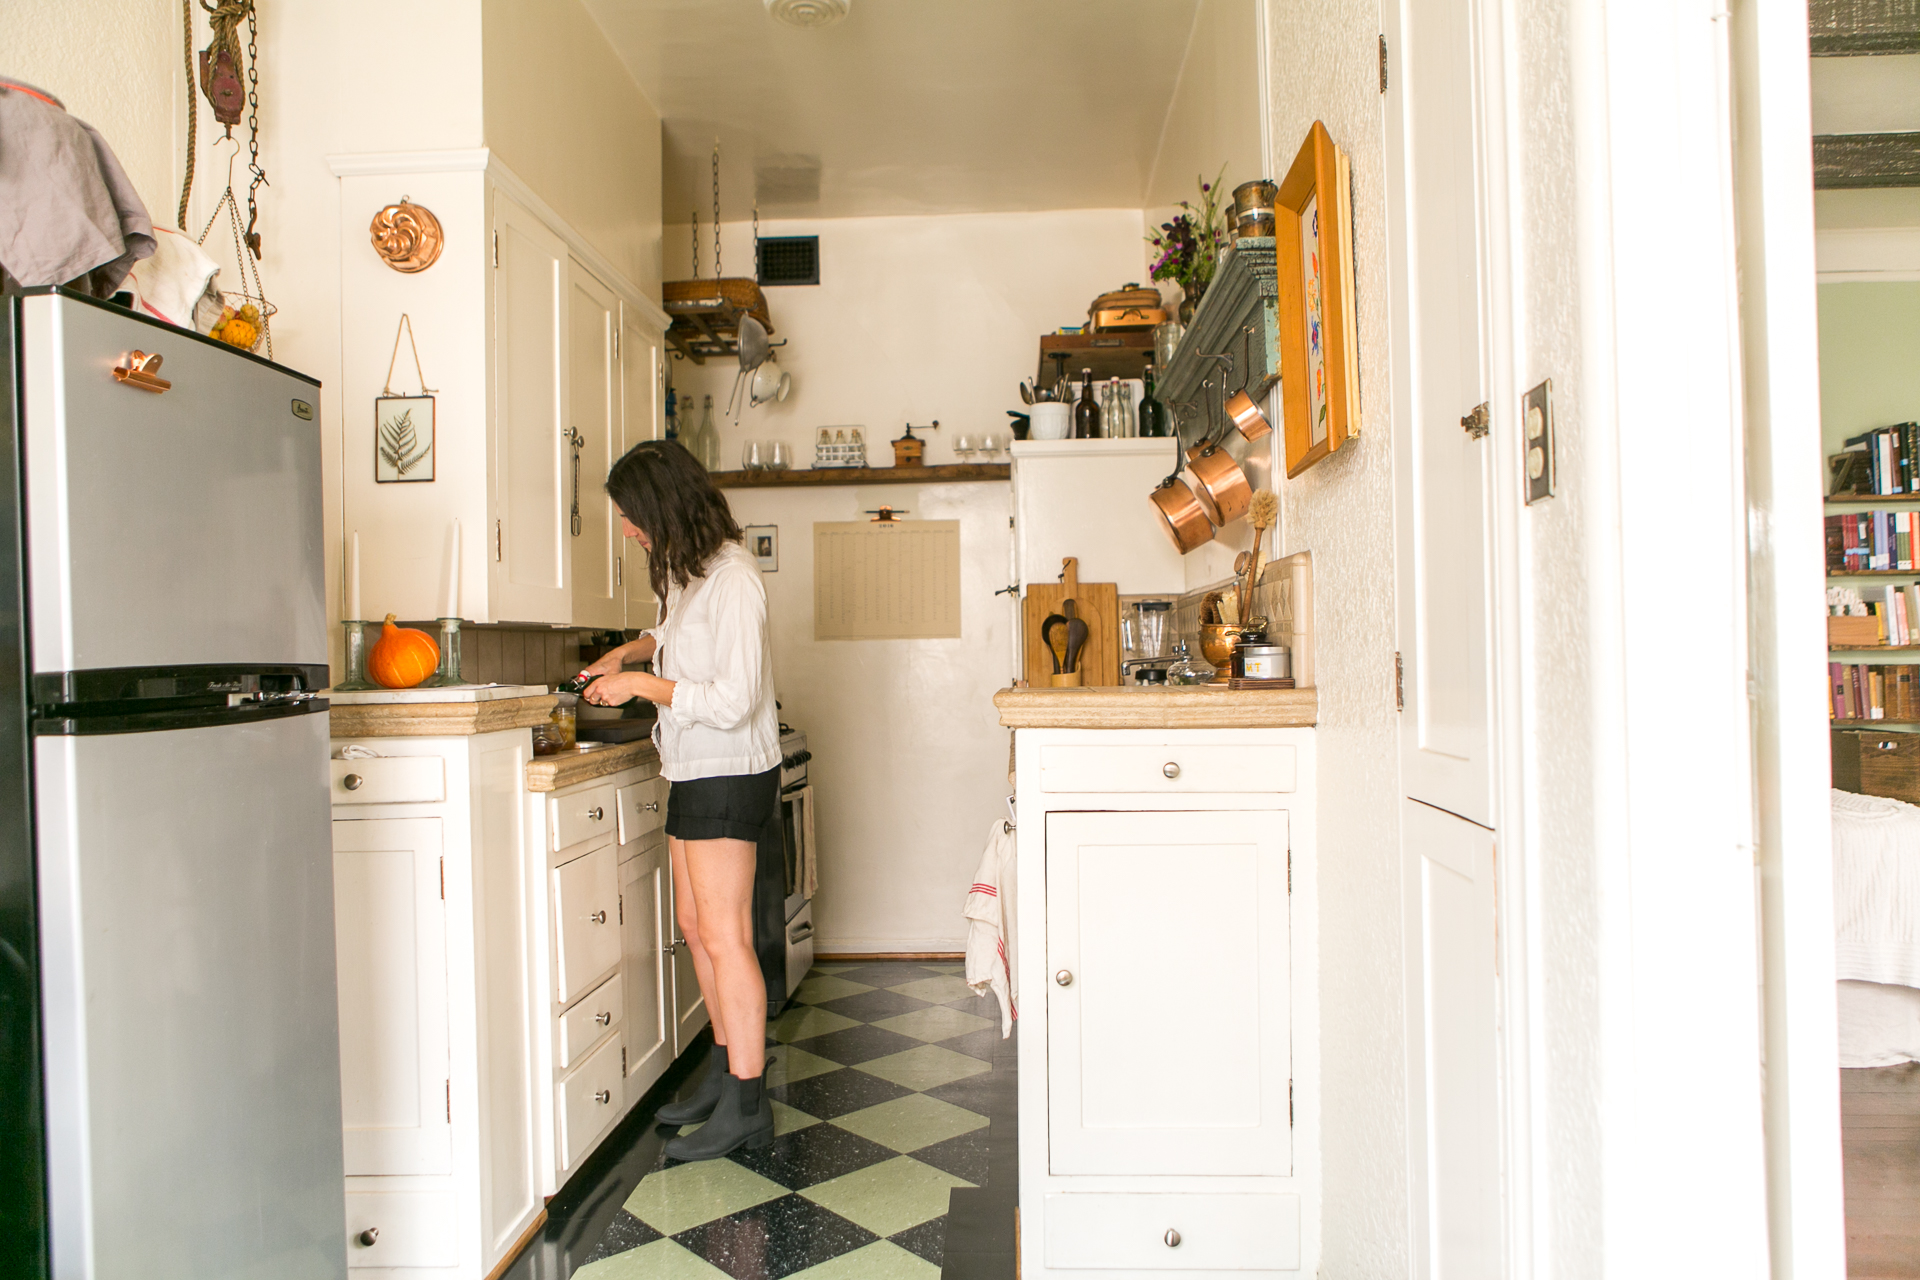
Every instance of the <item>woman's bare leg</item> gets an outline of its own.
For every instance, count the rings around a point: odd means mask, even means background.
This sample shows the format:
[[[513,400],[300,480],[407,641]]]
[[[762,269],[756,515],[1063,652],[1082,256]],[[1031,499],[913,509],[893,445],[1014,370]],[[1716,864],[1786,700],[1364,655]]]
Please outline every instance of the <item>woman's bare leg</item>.
[[[674,893],[675,917],[695,970],[696,980],[709,1014],[713,1039],[715,1045],[726,1046],[728,1040],[717,1000],[713,964],[701,936],[696,896],[688,873],[685,841],[670,836],[668,841]]]
[[[702,988],[717,1028],[724,1024],[731,1074],[741,1079],[753,1079],[763,1074],[767,991],[753,942],[751,910],[757,846],[741,839],[686,841],[675,859],[676,877],[684,864],[691,882],[702,943],[711,967],[711,979],[702,973]]]

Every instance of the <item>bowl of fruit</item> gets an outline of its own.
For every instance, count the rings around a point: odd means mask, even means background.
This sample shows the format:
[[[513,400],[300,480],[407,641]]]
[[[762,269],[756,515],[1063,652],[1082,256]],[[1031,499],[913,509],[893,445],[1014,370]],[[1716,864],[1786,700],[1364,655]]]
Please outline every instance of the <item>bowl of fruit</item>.
[[[220,314],[207,336],[249,352],[257,352],[264,341],[267,323],[278,308],[266,300],[242,293],[223,291],[221,295],[223,304]]]

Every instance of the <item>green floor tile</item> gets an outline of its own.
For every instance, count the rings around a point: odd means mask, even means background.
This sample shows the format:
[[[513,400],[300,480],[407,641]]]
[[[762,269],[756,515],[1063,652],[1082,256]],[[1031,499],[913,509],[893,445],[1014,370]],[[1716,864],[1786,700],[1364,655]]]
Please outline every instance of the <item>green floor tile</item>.
[[[769,1099],[774,1117],[775,1135],[780,1136],[821,1122],[817,1118],[775,1100]],[[675,1136],[687,1136],[699,1130],[705,1121],[679,1127]]]
[[[668,1236],[787,1194],[787,1189],[729,1160],[720,1159],[679,1165],[647,1175],[626,1200],[624,1207],[648,1225]]]
[[[767,1087],[771,1088],[835,1070],[843,1069],[843,1065],[796,1048],[788,1047],[775,1051],[768,1061],[765,1078]]]
[[[990,1020],[942,1004],[877,1021],[872,1025],[930,1043],[942,1041],[964,1034],[990,1028],[994,1025]]]
[[[833,1012],[804,1005],[800,1005],[789,1009],[779,1017],[769,1030],[775,1039],[783,1043],[789,1043],[861,1025],[858,1021]]]
[[[873,990],[871,986],[832,975],[825,974],[806,978],[795,991],[794,999],[803,1004],[817,1004]]]
[[[922,978],[889,987],[889,990],[934,1004],[942,1004],[976,995],[960,976],[943,975]]]
[[[904,1154],[985,1127],[989,1122],[988,1117],[922,1094],[916,1093],[836,1118],[832,1123],[857,1135]]]
[[[580,1268],[572,1273],[574,1280],[718,1280],[728,1280],[725,1273],[670,1239],[660,1239]]]
[[[879,1240],[869,1245],[790,1276],[787,1280],[938,1280],[942,1269],[888,1240]]]
[[[922,1091],[991,1070],[991,1064],[970,1056],[928,1044],[860,1064],[856,1069],[909,1089]]]
[[[800,1195],[880,1236],[888,1236],[947,1213],[950,1189],[973,1184],[904,1156],[899,1157],[804,1189]],[[805,1274],[818,1273],[818,1267]]]

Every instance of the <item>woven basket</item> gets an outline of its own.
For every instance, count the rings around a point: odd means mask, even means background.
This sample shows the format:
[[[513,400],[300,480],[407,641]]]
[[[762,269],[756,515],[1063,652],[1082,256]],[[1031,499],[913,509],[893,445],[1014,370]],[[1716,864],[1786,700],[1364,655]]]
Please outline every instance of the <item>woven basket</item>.
[[[770,332],[774,332],[764,294],[756,281],[750,278],[731,277],[670,281],[663,284],[663,302],[667,304],[728,302],[752,315]]]

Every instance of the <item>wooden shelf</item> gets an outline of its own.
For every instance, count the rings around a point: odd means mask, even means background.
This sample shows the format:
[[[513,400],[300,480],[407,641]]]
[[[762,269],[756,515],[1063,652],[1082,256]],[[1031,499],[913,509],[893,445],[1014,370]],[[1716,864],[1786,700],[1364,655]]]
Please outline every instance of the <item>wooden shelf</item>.
[[[1829,646],[1829,654],[1854,653],[1875,653],[1920,651],[1920,645],[1855,645],[1853,646]]]
[[[1011,464],[980,464],[967,463],[916,467],[829,468],[779,471],[725,471],[712,473],[711,477],[716,487],[724,489],[779,487],[822,487],[840,485],[887,485],[999,481],[1010,480]]]
[[[1244,386],[1257,401],[1280,377],[1278,290],[1275,240],[1269,236],[1237,240],[1226,254],[1165,370],[1161,370],[1157,396],[1172,410],[1176,402],[1200,402],[1200,383],[1209,376],[1215,378],[1214,396],[1234,390]],[[1236,365],[1230,375],[1223,364],[1202,353],[1228,354]],[[1203,404],[1193,427],[1207,418]]]
[[[1875,578],[1888,578],[1909,579],[1920,583],[1920,569],[1910,570],[1828,571],[1826,576],[1830,579]]]
[[[1824,500],[1827,505],[1868,505],[1895,506],[1920,504],[1920,494],[1910,493],[1895,494],[1863,495],[1827,495]]]
[[[1899,727],[1920,727],[1920,721],[1908,720],[1886,720],[1830,719],[1830,727],[1840,729],[1862,728],[1867,729],[1881,729]]]

